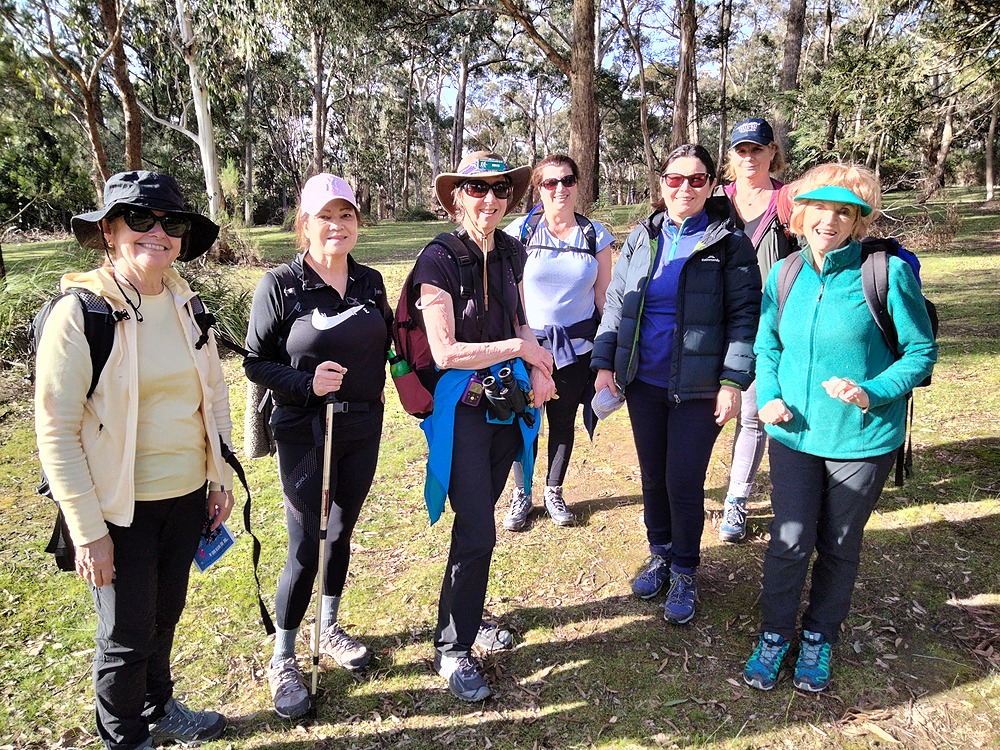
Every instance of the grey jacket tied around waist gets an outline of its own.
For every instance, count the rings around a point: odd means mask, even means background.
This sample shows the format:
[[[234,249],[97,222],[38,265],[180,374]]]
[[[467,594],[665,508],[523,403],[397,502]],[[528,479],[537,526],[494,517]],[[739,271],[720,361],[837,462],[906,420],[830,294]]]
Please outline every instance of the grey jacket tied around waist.
[[[686,260],[679,279],[668,390],[669,397],[674,401],[716,397],[722,381],[730,381],[745,390],[754,380],[754,360],[753,347],[760,311],[762,285],[756,255],[748,238],[731,224],[727,199],[711,197],[705,205],[710,219],[699,248]],[[638,367],[638,344],[642,329],[642,312],[648,281],[658,259],[658,248],[666,212],[659,208],[633,231],[626,241],[609,285],[602,321],[597,334],[591,361],[592,368],[613,370],[618,388],[625,388],[634,378]]]

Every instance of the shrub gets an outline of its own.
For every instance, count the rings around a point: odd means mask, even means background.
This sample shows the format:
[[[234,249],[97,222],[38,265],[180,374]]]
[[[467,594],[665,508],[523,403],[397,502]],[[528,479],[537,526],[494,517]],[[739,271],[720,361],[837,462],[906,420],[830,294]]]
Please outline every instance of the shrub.
[[[416,207],[397,213],[396,217],[397,221],[404,222],[421,222],[438,221],[440,218],[432,212],[423,207]]]

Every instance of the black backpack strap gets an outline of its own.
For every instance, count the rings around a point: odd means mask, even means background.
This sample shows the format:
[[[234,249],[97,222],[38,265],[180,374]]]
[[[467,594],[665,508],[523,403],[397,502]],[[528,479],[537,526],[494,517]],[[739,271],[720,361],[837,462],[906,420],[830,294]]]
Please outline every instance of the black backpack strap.
[[[793,284],[802,269],[804,265],[804,259],[800,253],[794,253],[785,259],[779,271],[777,283],[777,299],[778,307],[776,323],[776,328],[780,321],[783,309]]]
[[[582,230],[587,243],[590,255],[596,257],[597,249],[597,244],[596,229],[591,221],[586,217],[580,214],[574,213],[578,225]]]
[[[867,242],[863,243],[861,268],[864,296],[873,318],[894,357],[899,358],[898,337],[895,325],[888,310],[888,255],[882,243]]]
[[[262,549],[261,543],[251,530],[251,495],[244,469],[230,447],[220,438],[220,445],[223,458],[231,467],[245,489],[246,499],[243,509],[243,516],[244,528],[253,541],[253,550],[252,554],[253,566],[253,572],[257,588],[258,603],[261,617],[267,635],[271,635],[276,631],[261,594],[261,585],[258,572],[258,567]]]
[[[471,251],[462,239],[452,233],[441,233],[435,237],[434,241],[447,247],[456,259],[459,265],[460,277],[460,297],[466,300],[474,298],[478,285],[478,275],[475,271],[475,261]]]
[[[195,344],[195,349],[200,349],[207,344],[210,332],[216,325],[217,321],[215,317],[205,306],[199,295],[194,294],[188,303],[193,318],[200,331],[200,336]],[[216,328],[215,332],[216,342],[245,357],[249,356],[249,352],[244,348],[223,334]]]
[[[87,289],[72,287],[64,292],[74,295],[80,304],[84,321],[84,331],[90,351],[92,366],[92,379],[86,397],[90,398],[95,390],[104,367],[108,360],[113,347],[116,323],[125,318],[115,314],[109,302],[104,298]]]

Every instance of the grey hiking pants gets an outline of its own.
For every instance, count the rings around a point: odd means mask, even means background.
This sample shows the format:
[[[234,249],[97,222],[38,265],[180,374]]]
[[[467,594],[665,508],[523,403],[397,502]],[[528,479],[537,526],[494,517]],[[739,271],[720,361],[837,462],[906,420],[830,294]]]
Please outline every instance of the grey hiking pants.
[[[763,457],[767,441],[767,437],[763,424],[759,419],[756,398],[756,381],[742,394],[741,409],[737,419],[733,447],[728,495],[740,498],[749,498],[755,477]]]

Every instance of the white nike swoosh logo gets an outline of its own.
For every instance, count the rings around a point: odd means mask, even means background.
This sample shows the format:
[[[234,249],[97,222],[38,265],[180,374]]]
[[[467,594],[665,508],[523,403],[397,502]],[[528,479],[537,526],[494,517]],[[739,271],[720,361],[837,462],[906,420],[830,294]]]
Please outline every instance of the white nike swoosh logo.
[[[317,330],[329,330],[339,325],[349,318],[366,309],[360,305],[333,316],[327,316],[321,313],[318,309],[314,309],[311,320],[312,326]]]

